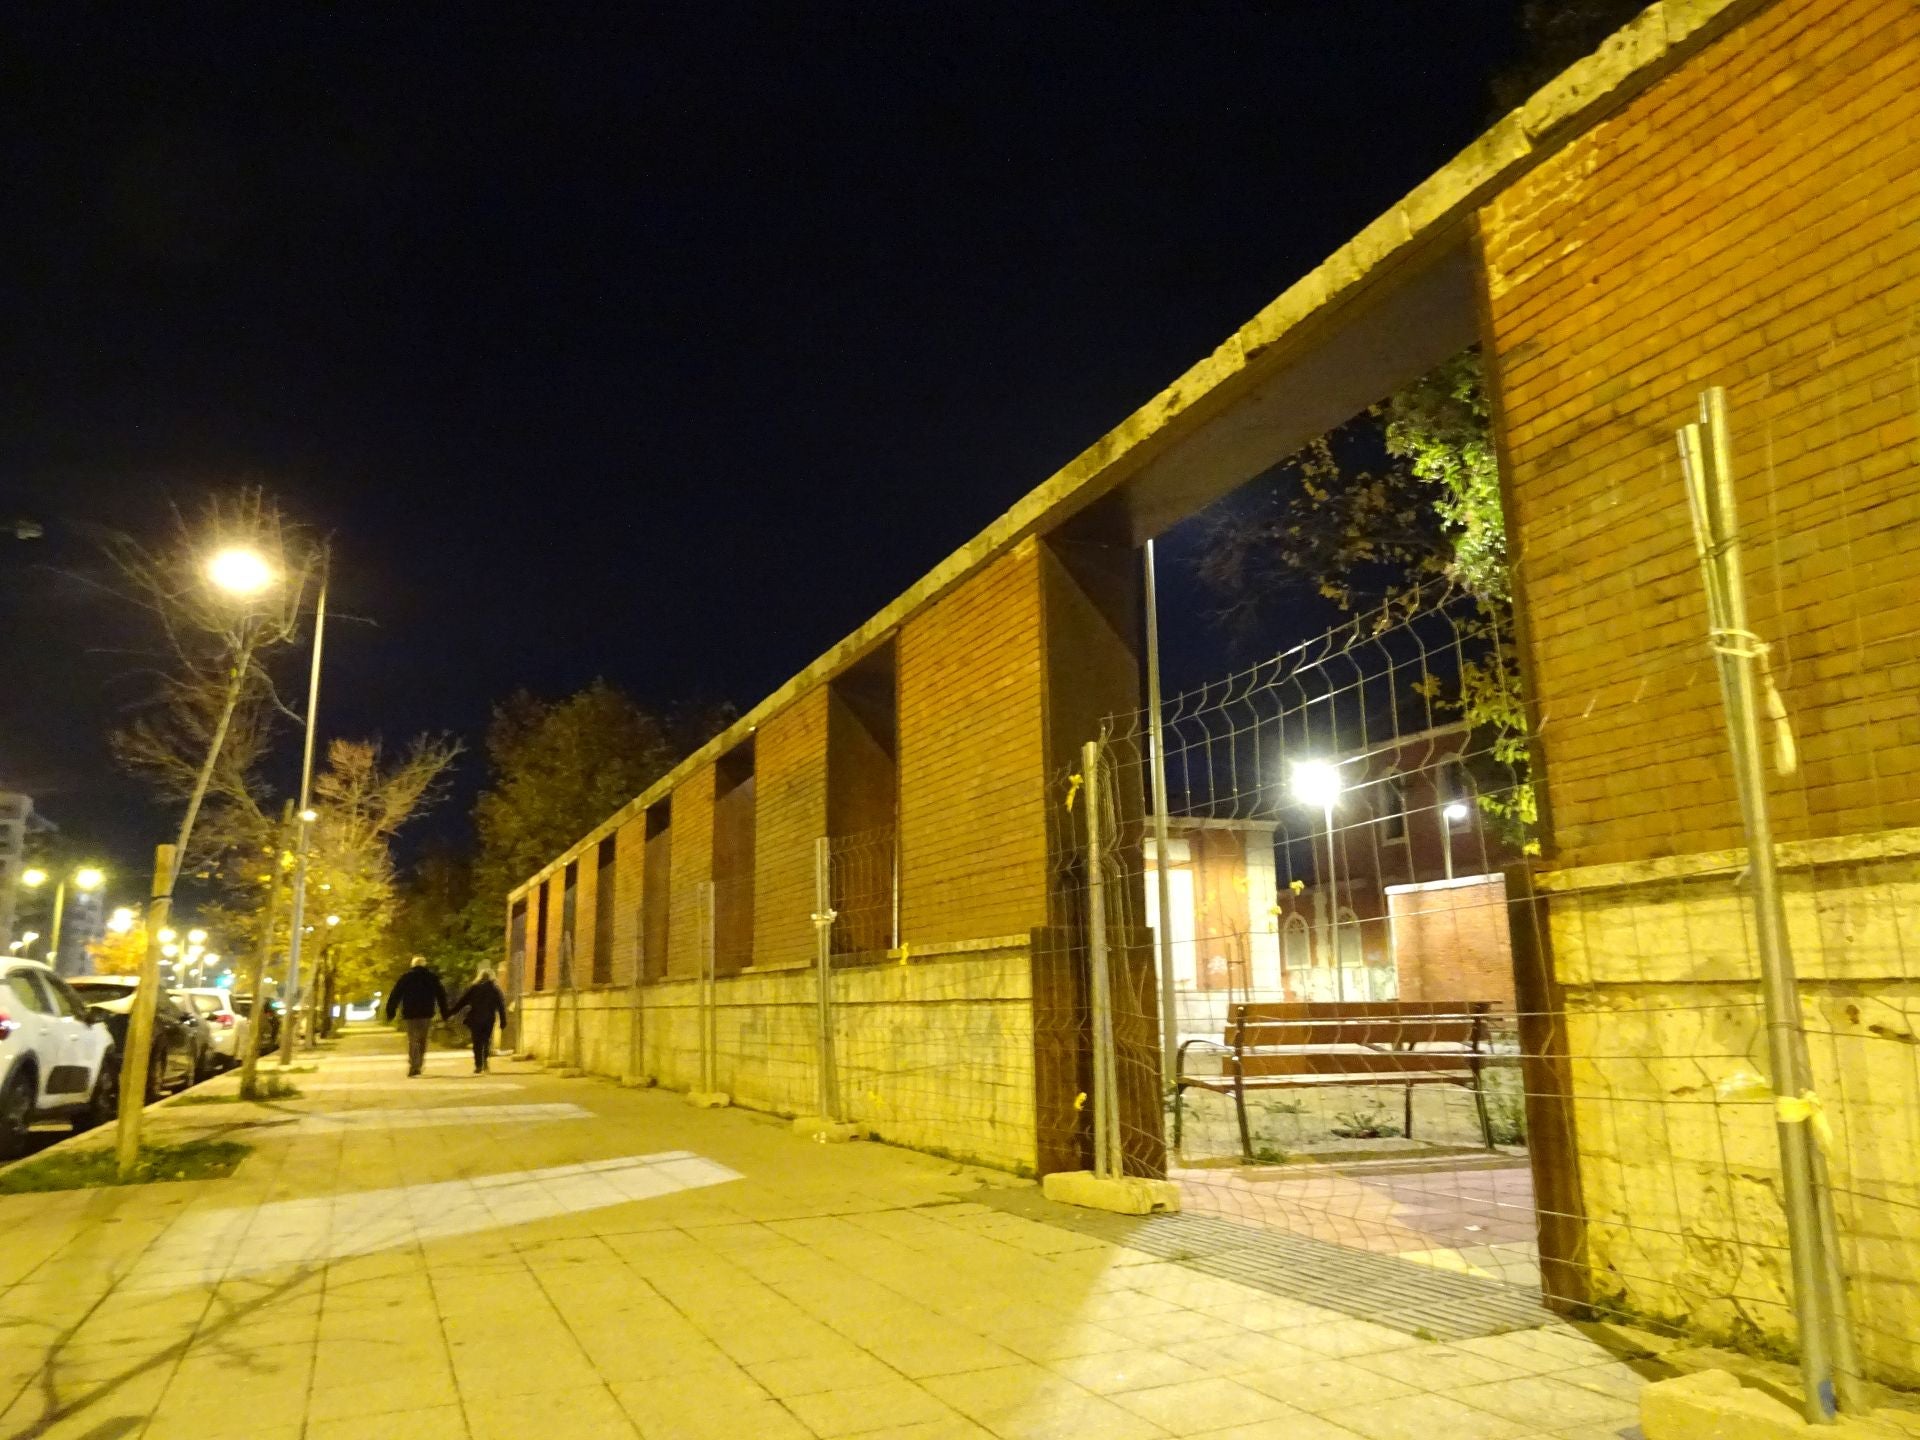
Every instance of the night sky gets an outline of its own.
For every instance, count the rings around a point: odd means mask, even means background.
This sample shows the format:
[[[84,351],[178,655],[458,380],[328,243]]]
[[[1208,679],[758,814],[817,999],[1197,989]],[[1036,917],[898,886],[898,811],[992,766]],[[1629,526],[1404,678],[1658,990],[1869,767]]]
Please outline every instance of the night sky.
[[[3,55],[5,321],[0,327],[0,521],[31,517],[44,539],[0,538],[0,783],[29,790],[72,840],[134,870],[167,825],[109,759],[104,734],[140,689],[122,612],[82,581],[100,526],[146,533],[205,488],[258,480],[337,545],[336,605],[369,621],[330,634],[324,733],[481,732],[491,702],[521,684],[555,696],[602,675],[646,699],[761,698],[1118,421],[1463,145],[1489,120],[1488,78],[1516,49],[1515,3],[1022,3],[554,5],[500,19],[507,6],[115,6],[69,2],[16,9]],[[457,829],[480,771],[473,761],[440,827]],[[1170,603],[1200,603],[1175,574]]]

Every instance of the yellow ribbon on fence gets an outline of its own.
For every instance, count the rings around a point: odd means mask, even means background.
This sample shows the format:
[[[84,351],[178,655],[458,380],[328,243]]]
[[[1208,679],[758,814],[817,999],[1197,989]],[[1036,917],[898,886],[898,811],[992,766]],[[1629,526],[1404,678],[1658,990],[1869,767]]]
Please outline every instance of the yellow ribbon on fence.
[[[1831,1121],[1816,1093],[1809,1089],[1800,1096],[1778,1096],[1775,1101],[1776,1115],[1781,1124],[1809,1124],[1813,1137],[1823,1154],[1831,1155],[1834,1137]]]

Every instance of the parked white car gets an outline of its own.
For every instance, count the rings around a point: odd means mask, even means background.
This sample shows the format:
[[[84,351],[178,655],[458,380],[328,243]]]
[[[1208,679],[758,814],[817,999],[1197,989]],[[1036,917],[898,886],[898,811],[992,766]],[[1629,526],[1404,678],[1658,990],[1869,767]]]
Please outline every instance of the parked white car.
[[[87,1004],[44,963],[16,958],[0,958],[0,1159],[11,1159],[23,1152],[29,1127],[44,1120],[66,1119],[77,1132],[112,1119],[117,1114],[118,1061],[109,1026],[90,1014]]]
[[[239,1063],[245,1052],[250,1020],[236,1009],[229,991],[217,988],[193,988],[182,992],[191,1002],[207,1031],[212,1051],[222,1068],[230,1068]]]

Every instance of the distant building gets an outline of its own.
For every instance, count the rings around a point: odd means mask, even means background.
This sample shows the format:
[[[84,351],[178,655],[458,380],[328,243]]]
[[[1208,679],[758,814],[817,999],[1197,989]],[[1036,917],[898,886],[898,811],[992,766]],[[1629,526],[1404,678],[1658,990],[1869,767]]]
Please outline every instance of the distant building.
[[[20,878],[24,865],[26,835],[33,811],[31,798],[18,792],[0,791],[0,952],[13,943],[17,896],[20,892]]]

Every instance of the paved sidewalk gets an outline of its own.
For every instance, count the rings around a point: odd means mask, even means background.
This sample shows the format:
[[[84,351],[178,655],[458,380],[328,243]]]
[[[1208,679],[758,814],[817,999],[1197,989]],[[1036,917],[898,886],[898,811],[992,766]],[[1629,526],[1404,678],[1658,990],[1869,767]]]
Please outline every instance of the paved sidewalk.
[[[1024,1182],[887,1146],[807,1144],[768,1116],[690,1110],[679,1096],[557,1076],[511,1061],[476,1080],[464,1055],[436,1052],[425,1077],[408,1081],[396,1036],[351,1034],[289,1102],[159,1107],[159,1129],[243,1137],[257,1149],[229,1180],[0,1198],[0,1436],[395,1440],[808,1440],[1019,1440],[1202,1436],[1218,1440],[1613,1440],[1631,1434],[1640,1375],[1562,1325],[1440,1346],[977,1203],[982,1188]]]

